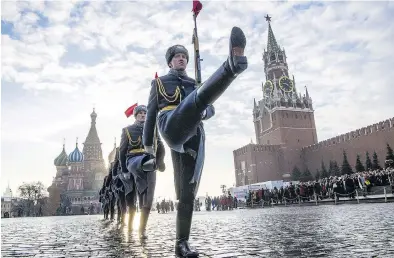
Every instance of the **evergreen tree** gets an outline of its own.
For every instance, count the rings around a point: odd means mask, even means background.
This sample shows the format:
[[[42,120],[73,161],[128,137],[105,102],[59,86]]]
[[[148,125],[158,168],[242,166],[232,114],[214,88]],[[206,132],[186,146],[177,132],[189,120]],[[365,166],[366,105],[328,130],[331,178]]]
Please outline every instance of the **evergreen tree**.
[[[341,175],[341,171],[339,167],[337,162],[335,161],[333,161],[333,176],[339,176]]]
[[[300,180],[302,175],[300,170],[299,170],[297,166],[296,165],[293,169],[292,174],[292,180],[294,181],[298,181]]]
[[[357,172],[361,172],[365,171],[365,169],[362,163],[361,164],[360,155],[357,154],[357,158],[355,167]]]
[[[367,150],[366,155],[366,167],[365,165],[366,170],[368,170],[372,169],[372,162],[369,155],[369,153]]]
[[[307,182],[308,181],[312,181],[313,179],[313,177],[309,169],[307,167],[306,169],[303,173],[303,176],[302,174],[303,181]]]
[[[326,178],[329,177],[329,174],[326,168],[323,160],[322,159],[321,168],[321,176],[322,178]]]
[[[320,173],[318,169],[316,169],[315,179],[318,180],[320,179]]]
[[[329,168],[328,173],[330,176],[334,175],[334,163],[331,159],[329,163]]]
[[[387,142],[387,149],[386,160],[390,160],[394,161],[394,155],[393,150]],[[386,163],[385,162],[385,166],[386,168],[390,165]]]
[[[343,151],[343,161],[341,170],[341,174],[343,175],[348,174],[352,174],[353,172],[353,171],[347,159],[347,155],[345,151]]]
[[[372,169],[374,170],[381,169],[380,165],[379,167],[379,162],[378,157],[376,152],[374,150],[373,156]]]

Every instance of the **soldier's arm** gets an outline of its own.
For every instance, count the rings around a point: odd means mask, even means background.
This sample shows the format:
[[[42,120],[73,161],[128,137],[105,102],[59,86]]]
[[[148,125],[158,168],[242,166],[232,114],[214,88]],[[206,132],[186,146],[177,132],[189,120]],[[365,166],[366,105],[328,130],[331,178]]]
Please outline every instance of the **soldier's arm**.
[[[156,155],[157,161],[159,165],[164,163],[165,152],[165,148],[163,143],[158,133],[157,134],[157,146]]]
[[[126,155],[128,144],[128,140],[125,130],[127,130],[127,128],[124,128],[122,131],[121,140],[119,148],[119,160],[121,167],[122,172],[127,172],[126,159]]]
[[[155,80],[153,80],[151,84],[151,89],[148,102],[147,109],[147,114],[145,123],[144,127],[143,138],[143,145],[148,149],[153,147],[154,135],[154,130],[156,126],[156,120],[158,111],[157,92]]]
[[[115,161],[111,171],[112,173],[112,177],[116,177],[118,173],[119,160],[117,156],[117,161]]]

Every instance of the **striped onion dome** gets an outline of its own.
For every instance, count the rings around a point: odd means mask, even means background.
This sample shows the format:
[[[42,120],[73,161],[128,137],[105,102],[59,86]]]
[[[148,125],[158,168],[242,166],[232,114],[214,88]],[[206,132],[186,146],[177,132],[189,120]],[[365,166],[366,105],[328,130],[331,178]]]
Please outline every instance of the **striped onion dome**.
[[[82,162],[84,158],[83,153],[79,150],[78,145],[78,141],[76,144],[76,147],[73,152],[70,153],[68,157],[69,162],[73,163],[76,162]]]
[[[68,158],[67,154],[65,150],[65,144],[63,144],[63,149],[62,151],[54,161],[54,165],[57,166],[66,166],[67,164]]]

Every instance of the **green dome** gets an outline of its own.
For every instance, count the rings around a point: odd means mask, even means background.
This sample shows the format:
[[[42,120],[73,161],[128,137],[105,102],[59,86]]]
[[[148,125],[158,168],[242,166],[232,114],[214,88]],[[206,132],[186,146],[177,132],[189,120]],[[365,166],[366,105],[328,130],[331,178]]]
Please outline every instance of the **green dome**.
[[[68,156],[65,150],[65,145],[63,145],[63,149],[61,153],[59,155],[54,161],[54,165],[57,166],[65,166],[67,165],[68,157]]]

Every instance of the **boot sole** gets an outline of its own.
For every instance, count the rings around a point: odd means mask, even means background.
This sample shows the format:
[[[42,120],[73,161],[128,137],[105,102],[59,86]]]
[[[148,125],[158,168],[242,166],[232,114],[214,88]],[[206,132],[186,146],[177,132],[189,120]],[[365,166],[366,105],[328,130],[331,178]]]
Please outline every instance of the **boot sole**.
[[[242,48],[244,49],[246,45],[246,39],[245,35],[242,30],[238,27],[233,27],[231,33],[231,46],[232,48],[237,47]]]
[[[184,257],[189,258],[198,258],[199,256],[199,254],[190,254],[185,256],[180,253],[175,253],[175,256],[178,258],[178,257],[181,258],[181,257],[186,258]]]

